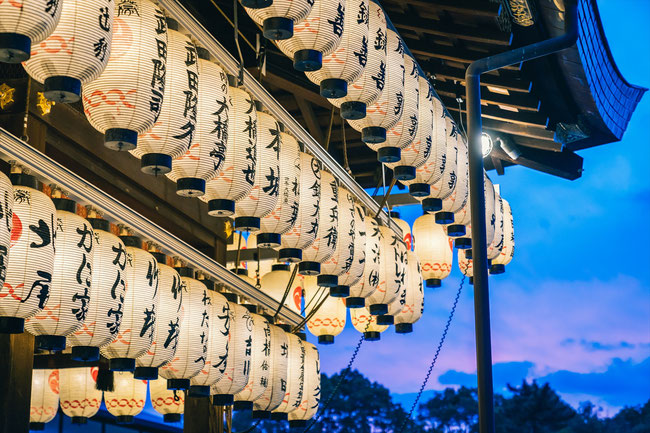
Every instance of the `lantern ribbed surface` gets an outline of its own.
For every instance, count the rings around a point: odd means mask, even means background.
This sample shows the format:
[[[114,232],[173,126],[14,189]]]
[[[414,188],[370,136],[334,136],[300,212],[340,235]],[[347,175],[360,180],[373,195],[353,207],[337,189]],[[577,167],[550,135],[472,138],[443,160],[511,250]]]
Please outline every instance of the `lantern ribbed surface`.
[[[249,374],[247,383],[243,390],[235,395],[235,401],[243,401],[252,402],[258,399],[267,389],[269,382],[271,350],[271,331],[269,323],[265,318],[257,314],[251,314],[253,321],[252,343],[251,350],[251,358],[249,368]]]
[[[73,213],[63,210],[57,210],[56,217],[57,225],[56,250],[48,303],[43,309],[27,321],[25,329],[35,336],[66,336],[80,329],[86,319],[90,305],[93,301],[90,294],[94,257],[93,253],[94,241],[93,229],[87,220]],[[77,206],[74,202],[68,201],[73,206]]]
[[[415,252],[420,263],[422,276],[426,280],[437,280],[437,282],[432,281],[427,284],[439,285],[440,280],[446,278],[451,271],[453,257],[452,242],[446,235],[443,227],[435,222],[435,216],[431,214],[424,214],[415,220],[413,227],[413,233],[416,240],[415,247]]]
[[[98,411],[100,407],[102,399],[102,391],[96,389],[96,383],[98,371],[98,367],[78,367],[76,368],[65,368],[59,370],[60,388],[60,406],[64,414],[73,418],[89,418],[95,415]]]
[[[3,42],[0,46],[0,62],[19,63],[28,59],[31,51],[31,45],[35,45],[48,37],[55,29],[61,17],[62,7],[62,2],[47,0],[31,0],[26,2],[20,1],[8,1],[0,3],[0,32],[10,35],[11,39]]]
[[[504,199],[502,199],[503,205],[503,213],[504,217],[503,222],[503,230],[504,238],[503,245],[498,256],[491,261],[493,265],[508,265],[513,258],[515,249],[514,226],[512,211],[509,203]]]
[[[320,273],[320,264],[329,259],[336,249],[338,238],[338,217],[339,213],[338,204],[339,187],[338,183],[332,174],[323,170],[321,173],[321,180],[319,211],[319,222],[315,240],[312,244],[303,250],[302,258],[303,260],[300,265],[300,272],[304,275],[312,275]]]
[[[484,183],[486,217],[486,241],[488,246],[491,244],[496,233],[496,224],[497,216],[496,201],[497,195],[494,186],[492,182],[484,171],[485,176]]]
[[[322,68],[322,58],[332,53],[339,46],[343,32],[345,15],[345,0],[314,0],[313,6],[307,17],[299,23],[294,25],[292,38],[277,41],[278,49],[294,61],[294,69],[301,71],[313,71]]]
[[[171,171],[166,175],[177,184],[177,193],[182,196],[199,196],[205,194],[205,182],[214,178],[221,171],[225,157],[228,132],[227,127],[229,110],[228,99],[228,83],[226,74],[220,66],[208,60],[198,57],[198,71],[200,78],[198,86],[198,101],[195,128],[189,148],[185,150],[184,154],[173,161]]]
[[[127,246],[125,250],[126,258],[126,267],[123,275],[126,287],[124,303],[124,311],[119,331],[115,340],[101,349],[102,355],[107,358],[124,358],[135,359],[145,354],[150,347],[154,339],[155,330],[156,312],[159,303],[158,280],[158,268],[157,261],[149,252],[137,247]]]
[[[409,223],[400,218],[399,213],[391,212],[391,221],[395,223],[402,231],[402,239],[405,244],[408,251],[412,250],[413,244],[413,237],[411,229]]]
[[[42,42],[32,45],[31,58],[23,64],[26,71],[33,79],[45,85],[43,94],[47,99],[67,103],[77,102],[80,98],[82,85],[87,83],[98,77],[106,67],[110,56],[113,27],[114,6],[112,0],[67,0],[60,3],[62,8],[60,20],[53,33]]]
[[[399,294],[402,287],[405,283],[405,278],[407,263],[407,252],[405,244],[402,240],[390,227],[380,226],[381,238],[380,246],[381,250],[381,264],[379,268],[379,283],[376,291],[371,294],[366,300],[366,305],[370,305],[370,312],[375,313],[373,305],[390,304]]]
[[[84,86],[82,94],[84,110],[88,120],[95,129],[105,134],[105,146],[115,150],[133,150],[137,144],[137,135],[147,132],[159,118],[165,92],[167,45],[167,26],[163,12],[156,4],[149,0],[121,0],[115,5],[113,35],[109,63],[99,77]]]
[[[321,194],[321,166],[320,162],[307,153],[300,152],[300,198],[297,212],[293,214],[291,219],[295,221],[292,228],[282,236],[280,255],[280,259],[288,261],[299,261],[303,258],[302,250],[306,249],[314,243],[319,226],[319,221]]]
[[[347,86],[347,95],[341,98],[333,98],[328,101],[340,108],[342,117],[348,119],[359,119],[365,117],[367,105],[374,103],[382,93],[386,79],[386,56],[387,32],[385,15],[382,8],[373,1],[368,1],[369,13],[368,52],[366,65],[360,76]]]
[[[253,326],[253,320],[251,314],[246,308],[233,302],[229,302],[230,308],[230,327],[228,345],[228,354],[224,374],[211,388],[211,394],[222,395],[234,395],[242,391],[247,384],[251,366],[251,354]]]
[[[355,308],[350,310],[351,323],[357,331],[363,333],[368,341],[379,340],[380,338],[380,333],[384,332],[388,327],[388,325],[378,325],[376,316],[371,314],[366,306],[359,308]]]
[[[334,252],[321,266],[321,278],[326,278],[337,277],[350,270],[354,262],[355,248],[356,225],[354,196],[345,188],[339,187],[338,192],[338,223],[336,248]],[[336,278],[336,285],[338,284],[338,278]]]
[[[263,8],[244,8],[255,23],[263,27],[264,36],[269,39],[275,40],[282,39],[288,39],[293,35],[294,25],[303,21],[309,15],[315,0],[274,0],[270,6]]]
[[[430,184],[430,192],[427,198],[430,198],[443,200],[452,194],[455,189],[457,181],[457,169],[458,157],[457,138],[458,132],[455,125],[450,117],[445,118],[447,136],[446,139],[446,145],[445,158],[443,166],[442,176],[434,183]]]
[[[54,265],[56,218],[56,210],[50,198],[40,191],[29,187],[16,185],[13,190],[13,212],[10,247],[6,269],[6,276],[0,298],[0,318],[12,318],[7,320],[17,322],[13,318],[22,319],[29,318],[43,309],[48,301]],[[17,329],[13,332],[22,332],[22,325]]]
[[[282,402],[287,388],[288,373],[289,353],[289,337],[282,329],[274,325],[270,325],[270,344],[271,354],[268,361],[269,370],[268,385],[262,395],[254,401],[253,411],[274,411]]]
[[[504,225],[504,215],[503,202],[500,195],[495,188],[495,212],[494,235],[491,242],[488,244],[487,253],[487,258],[490,260],[496,259],[499,255],[505,239],[503,227]]]
[[[281,140],[280,127],[276,119],[267,113],[257,111],[257,158],[254,176],[254,185],[247,195],[237,203],[235,217],[235,228],[239,230],[257,231],[260,227],[260,219],[271,213],[275,208],[278,202],[280,185],[280,164]]]
[[[232,216],[235,209],[235,202],[244,198],[253,188],[255,181],[257,154],[257,111],[251,95],[241,88],[229,87],[229,96],[228,133],[225,158],[223,162],[223,168],[216,177],[206,184],[206,193],[200,198],[209,204],[209,214],[213,216]]]
[[[408,265],[406,279],[406,289],[404,292],[404,296],[400,302],[401,309],[394,314],[394,322],[398,333],[403,328],[409,329],[413,326],[408,326],[413,324],[421,318],[424,306],[423,278],[422,277],[420,264],[417,255],[412,251],[408,251]],[[399,324],[409,324],[405,326]]]
[[[468,201],[469,193],[469,171],[467,147],[464,140],[460,134],[458,133],[456,149],[457,161],[455,173],[456,175],[455,186],[452,192],[449,196],[442,200],[442,207],[441,211],[454,214],[460,211]],[[455,218],[453,222],[455,223]]]
[[[404,112],[405,92],[404,46],[399,34],[389,29],[387,35],[387,55],[384,87],[381,94],[377,100],[366,108],[366,116],[359,120],[349,120],[349,126],[362,133],[362,141],[368,144],[373,143],[373,149],[379,152],[386,148],[395,147],[386,140],[386,131],[395,126],[400,120]],[[399,156],[399,150],[396,157],[393,153],[391,159],[381,153],[377,156],[381,162],[395,162]],[[417,99],[415,105],[417,110]]]
[[[353,82],[359,78],[367,64],[369,20],[368,0],[345,0],[345,17],[341,42],[336,50],[322,59],[322,66],[320,70],[304,73],[309,80],[320,86],[320,94],[324,97],[331,98],[344,97],[347,93],[348,84]]]
[[[307,329],[315,336],[319,338],[319,343],[326,344],[330,344],[334,342],[334,338],[342,332],[346,323],[346,307],[341,298],[328,296],[329,291],[325,288],[318,286],[315,276],[305,277],[305,303],[309,305],[313,308],[318,305],[324,300],[324,302],[307,323]]]
[[[158,380],[153,380],[149,381],[149,387],[150,399],[154,410],[164,416],[170,414],[184,414],[185,393],[182,391],[167,389],[167,384],[165,380],[159,378]]]
[[[6,266],[8,257],[8,253],[11,248],[13,219],[14,189],[9,179],[5,174],[0,172],[0,263],[2,263]],[[6,277],[6,267],[0,273],[0,285],[3,285]]]
[[[274,269],[270,272],[263,275],[260,281],[262,291],[279,302],[281,301],[291,276],[292,269],[287,265],[274,265]],[[303,291],[303,277],[296,273],[296,275],[284,305],[293,311],[299,314],[301,313],[301,302]]]
[[[448,237],[467,237],[468,230],[470,230],[471,222],[470,196],[469,191],[469,179],[467,179],[467,189],[468,187],[467,197],[464,204],[461,209],[460,209],[454,213],[454,221],[453,226],[447,225],[445,227]],[[465,227],[465,233],[461,235],[462,231],[461,227]],[[459,233],[458,230],[461,230]]]
[[[114,372],[114,391],[104,391],[104,401],[107,409],[110,414],[118,418],[118,422],[130,422],[134,416],[138,415],[144,407],[147,391],[147,380],[134,379],[132,372]]]
[[[279,406],[273,411],[276,413],[288,413],[299,407],[303,399],[305,382],[304,365],[306,353],[305,343],[296,335],[292,333],[287,333],[288,343],[288,356],[287,379],[284,396]]]
[[[318,410],[321,394],[320,361],[318,349],[312,344],[307,342],[303,342],[305,349],[304,374],[304,386],[302,400],[299,407],[289,413],[290,426],[304,426],[304,424],[296,421],[306,421],[312,419]]]
[[[126,248],[120,238],[105,230],[94,228],[93,261],[94,265],[90,291],[91,300],[85,322],[79,330],[67,337],[70,346],[101,347],[109,343],[116,337],[121,326],[123,316],[126,285],[125,278],[125,271],[127,263]]]
[[[463,249],[458,249],[458,264],[461,271],[466,277],[473,278],[473,259],[467,259],[466,254],[467,250]]]
[[[40,424],[49,423],[56,415],[59,404],[59,370],[43,369],[34,369],[32,373],[30,412],[30,431],[34,427],[33,423]]]
[[[365,212],[361,206],[355,203],[354,206],[354,252],[353,259],[349,268],[342,273],[338,278],[338,285],[347,287],[347,291],[353,285],[360,281],[364,274],[366,259],[366,239],[367,235],[366,218]]]
[[[260,247],[278,247],[281,242],[279,237],[291,229],[295,224],[299,210],[301,167],[300,148],[296,139],[289,134],[280,132],[282,146],[279,164],[279,186],[278,199],[275,207],[268,215],[261,219],[261,225],[257,243]]]
[[[350,297],[355,298],[367,298],[377,290],[380,279],[380,269],[382,265],[382,251],[381,247],[382,241],[382,236],[377,221],[369,216],[365,216],[366,236],[366,240],[364,270],[362,278],[350,286]],[[345,304],[350,308],[350,303]]]

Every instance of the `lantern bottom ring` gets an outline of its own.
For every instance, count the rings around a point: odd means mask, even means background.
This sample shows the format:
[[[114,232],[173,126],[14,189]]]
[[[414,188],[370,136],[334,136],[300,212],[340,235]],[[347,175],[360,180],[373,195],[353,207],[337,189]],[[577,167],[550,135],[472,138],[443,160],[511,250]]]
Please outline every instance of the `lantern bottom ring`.
[[[363,332],[364,338],[364,340],[369,341],[379,341],[381,336],[380,332],[374,331]]]
[[[358,101],[347,101],[341,104],[340,109],[341,113],[340,114],[343,119],[350,120],[358,120],[366,117],[366,109],[367,107],[365,103]]]
[[[454,214],[451,212],[437,212],[435,215],[435,220],[437,224],[442,224],[440,225],[448,224],[452,224],[454,221]]]
[[[377,155],[378,161],[382,163],[395,163],[401,161],[401,149],[397,147],[383,147],[377,150]]]
[[[320,274],[321,264],[317,262],[309,261],[303,261],[299,263],[299,272],[301,275],[314,276]]]
[[[336,338],[332,335],[322,335],[318,336],[318,344],[329,345],[334,343],[335,339]]]
[[[454,224],[447,226],[447,235],[451,237],[457,237],[464,236],[466,233],[466,229],[464,225]]]
[[[251,401],[245,401],[241,400],[243,401],[235,401],[233,406],[233,410],[238,411],[252,411],[253,407],[253,402]]]
[[[104,144],[107,148],[117,151],[128,151],[136,149],[138,135],[136,131],[122,128],[110,128],[105,131]]]
[[[394,315],[385,314],[377,316],[376,321],[377,325],[393,325],[394,323]]]
[[[412,166],[398,166],[394,168],[394,175],[397,180],[404,181],[413,180],[416,176],[416,168]]]
[[[469,284],[472,285],[474,284],[474,279],[473,277],[469,277]]]
[[[321,81],[320,86],[320,95],[325,98],[334,99],[341,98],[347,96],[348,83],[344,80],[339,78],[329,78]]]
[[[87,424],[88,420],[88,418],[87,417],[79,416],[75,416],[71,417],[71,423],[74,424],[78,425]]]
[[[134,422],[134,416],[128,415],[121,415],[116,417],[116,423],[119,424],[133,424]]]
[[[39,349],[54,351],[60,351],[65,349],[66,343],[66,336],[48,335],[36,335],[35,338],[35,347]]]
[[[425,198],[422,202],[422,206],[423,212],[437,212],[441,210],[442,208],[442,200],[438,198]]]
[[[190,388],[190,379],[168,379],[167,382],[167,389],[170,390],[186,390]]]
[[[350,287],[347,285],[338,285],[330,288],[330,296],[340,298],[346,298],[349,296],[350,292]],[[362,298],[357,298],[360,299],[364,299]]]
[[[502,274],[505,273],[505,265],[501,264],[495,264],[491,266],[489,272],[494,275],[498,274]]]
[[[395,332],[399,334],[403,334],[412,333],[413,331],[413,325],[410,323],[397,323],[399,324],[395,324]]]
[[[271,413],[270,411],[258,410],[253,410],[252,414],[252,418],[255,419],[270,419],[271,417]]]
[[[426,287],[431,288],[436,288],[441,287],[441,279],[440,279],[430,278],[432,279],[427,279],[425,280],[426,284]]]
[[[361,308],[365,307],[365,299],[361,297],[347,297],[345,301],[346,307],[352,309],[357,308]]]
[[[143,380],[158,380],[158,367],[136,367],[132,376],[136,379]]]
[[[32,431],[41,431],[45,430],[45,423],[37,422],[30,422],[29,425],[29,430]]]
[[[378,144],[382,143],[386,141],[386,129],[382,127],[366,127],[362,129],[362,141],[365,143],[374,144]]]
[[[99,347],[89,346],[73,346],[71,353],[71,359],[76,361],[87,362],[94,362],[99,360],[100,354]]]
[[[409,185],[409,191],[410,195],[417,198],[418,197],[425,197],[429,195],[430,193],[430,185],[429,185],[425,183],[414,183]]]
[[[257,236],[257,245],[263,248],[273,248],[277,247],[281,245],[281,235],[277,233],[258,233]]]
[[[471,247],[471,238],[456,238],[454,242],[454,246],[458,249],[470,249]]]
[[[302,250],[297,248],[283,248],[279,250],[279,254],[278,261],[286,261],[294,263],[302,260]]]
[[[166,174],[171,171],[172,163],[172,158],[170,155],[159,153],[149,153],[142,155],[141,161],[141,171],[147,174],[156,176]]]
[[[74,103],[80,101],[81,87],[81,81],[76,78],[65,76],[53,76],[45,79],[43,95],[46,99],[56,102],[63,103]]]
[[[294,57],[294,69],[304,72],[307,71],[316,71],[322,69],[322,53],[318,51],[310,49],[303,49],[295,52]]]
[[[31,53],[31,40],[28,36],[16,33],[0,33],[0,62],[7,63],[19,63],[29,60]]]
[[[188,392],[188,396],[193,397],[201,398],[205,398],[210,396],[210,386],[195,385],[191,385]]]
[[[177,180],[177,194],[184,197],[199,197],[205,194],[206,181],[204,179],[196,178],[191,178],[181,178]]]
[[[127,371],[132,372],[135,368],[135,359],[129,358],[114,358],[109,360],[109,370],[114,371]]]
[[[168,413],[163,415],[163,422],[168,423],[176,423],[181,421],[181,414],[179,413]]]
[[[272,40],[282,40],[291,38],[293,35],[293,20],[283,17],[271,17],[263,20],[263,34],[265,38]]]
[[[234,221],[234,225],[236,230],[245,231],[256,231],[260,229],[260,218],[256,217],[246,216],[242,216],[240,217],[236,217]]]
[[[377,303],[379,304],[374,304],[370,305],[369,310],[370,314],[375,316],[384,315],[388,313],[388,305],[383,303]]]
[[[230,394],[215,394],[212,398],[212,404],[216,406],[229,406],[233,405],[234,400],[234,396]]]
[[[211,216],[221,217],[232,216],[235,210],[235,203],[233,200],[223,199],[213,199],[208,202],[208,214]]]
[[[19,334],[24,332],[24,324],[25,320],[21,318],[13,317],[0,317],[0,333],[5,334]]]
[[[336,287],[338,284],[338,276],[329,274],[320,274],[317,278],[317,285],[319,286],[331,288]]]
[[[305,428],[307,425],[307,421],[305,420],[290,420],[289,423],[290,428]]]
[[[286,421],[288,418],[288,414],[283,412],[275,412],[271,413],[271,419],[277,421]]]

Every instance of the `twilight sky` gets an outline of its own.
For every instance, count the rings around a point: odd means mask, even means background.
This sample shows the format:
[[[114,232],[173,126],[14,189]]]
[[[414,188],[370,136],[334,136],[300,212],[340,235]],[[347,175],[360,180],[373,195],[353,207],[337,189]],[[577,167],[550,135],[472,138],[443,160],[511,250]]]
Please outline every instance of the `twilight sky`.
[[[583,178],[571,182],[518,166],[507,168],[505,176],[490,175],[512,207],[515,220],[516,254],[505,274],[491,277],[491,302],[495,390],[502,391],[507,383],[518,384],[525,378],[551,383],[571,405],[588,399],[604,408],[601,415],[611,415],[621,406],[640,404],[650,398],[650,251],[645,247],[650,241],[650,177],[647,170],[650,154],[647,127],[650,122],[650,96],[645,95],[638,107],[622,141],[579,152],[585,158]],[[381,342],[365,342],[355,364],[362,373],[388,387],[404,403],[410,402],[424,377],[448,314],[461,274],[454,262],[454,269],[440,289],[426,289],[425,312],[411,335],[396,335],[392,328],[383,333]],[[624,77],[633,84],[650,87],[650,1],[628,0],[624,9],[617,0],[599,0],[600,13],[614,58]],[[471,286],[465,285],[452,327],[426,390],[439,390],[449,386],[476,386],[473,328],[473,294]],[[330,374],[345,367],[359,336],[349,322],[334,346],[320,346],[323,371]],[[420,213],[418,206],[401,207],[402,216],[411,223]]]

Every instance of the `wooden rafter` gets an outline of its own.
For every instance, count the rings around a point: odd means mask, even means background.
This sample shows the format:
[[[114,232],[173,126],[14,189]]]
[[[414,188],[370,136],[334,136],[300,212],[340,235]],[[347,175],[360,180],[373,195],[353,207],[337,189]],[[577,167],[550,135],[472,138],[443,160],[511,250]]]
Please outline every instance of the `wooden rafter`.
[[[484,87],[490,86],[499,87],[510,92],[515,92],[530,93],[532,86],[532,81],[525,79],[521,79],[507,78],[495,75],[486,74],[481,77],[481,85]],[[465,80],[465,69],[435,64],[432,62],[421,62],[421,66],[424,70],[429,72],[434,75],[439,79],[454,80],[460,81],[464,86]]]
[[[515,93],[508,95],[501,94],[490,91],[487,87],[483,87],[481,91],[481,97],[482,101],[491,104],[508,106],[520,110],[538,112],[540,108],[541,103],[539,99],[529,94]],[[456,97],[456,92],[460,91],[461,96],[465,99],[465,88],[461,84],[459,89],[456,84],[446,81],[437,81],[434,87],[438,94],[454,98]]]

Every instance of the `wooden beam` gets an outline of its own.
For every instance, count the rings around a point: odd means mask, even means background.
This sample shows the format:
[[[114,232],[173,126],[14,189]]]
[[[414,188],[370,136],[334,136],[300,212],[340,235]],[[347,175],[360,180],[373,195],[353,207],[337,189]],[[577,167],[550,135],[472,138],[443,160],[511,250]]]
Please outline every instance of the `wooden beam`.
[[[482,118],[490,119],[517,124],[528,127],[541,128],[546,128],[548,124],[548,117],[541,113],[526,111],[512,112],[514,111],[504,110],[495,106],[482,106]],[[458,103],[452,98],[442,95],[441,98],[448,110],[452,111],[459,112]],[[461,111],[466,114],[466,109],[464,106]]]
[[[516,145],[530,147],[542,150],[560,152],[563,150],[563,144],[553,140],[553,139],[548,140],[546,139],[533,138],[525,136],[517,136],[512,138]]]
[[[510,159],[502,150],[498,148],[493,149],[494,156],[505,161],[524,166],[539,171],[570,180],[574,180],[581,177],[583,169],[583,158],[575,153],[566,150],[562,152],[551,152],[537,149],[527,148],[520,148],[521,152],[521,156],[515,160]]]
[[[325,143],[323,133],[319,125],[318,117],[315,114],[313,108],[310,103],[306,100],[297,95],[294,95],[295,98],[300,111],[310,134],[322,145]]]
[[[554,132],[552,131],[540,128],[532,128],[522,125],[500,121],[489,118],[483,118],[483,128],[506,133],[517,136],[529,137],[530,138],[551,141],[553,140]]]
[[[267,74],[262,78],[261,83],[269,82],[275,86],[283,89],[311,103],[324,108],[331,109],[331,105],[326,98],[323,98],[320,94],[305,87],[299,84],[297,84],[295,78],[293,81],[280,75],[280,73],[267,67]],[[258,69],[250,67],[248,71],[252,73]]]
[[[516,93],[509,95],[500,94],[490,91],[486,86],[481,89],[481,100],[490,104],[507,106],[526,111],[538,112],[542,102],[536,97],[530,94]],[[460,91],[462,97],[465,98],[465,87],[461,84],[459,90],[457,85],[449,81],[435,81],[434,88],[438,94],[454,98],[456,97],[456,92]]]
[[[486,1],[476,0],[465,0],[461,1],[455,0],[408,0],[408,3],[413,6],[428,9],[445,10],[447,11],[461,14],[488,17],[498,17],[503,11],[501,4]]]
[[[491,155],[491,159],[494,166],[499,176],[500,175],[501,176],[505,174],[505,171],[502,162],[502,160],[494,155]]]
[[[19,334],[0,334],[0,376],[0,433],[29,433],[31,387],[32,381],[32,367],[34,352],[34,336],[26,332]]]
[[[500,87],[511,92],[518,92],[529,93],[532,89],[532,81],[525,79],[510,79],[490,74],[484,74],[481,78],[481,85],[484,87],[491,86]],[[437,79],[456,80],[465,85],[465,69],[438,65],[437,62],[426,61],[420,63],[421,67],[426,71],[434,75]]]

